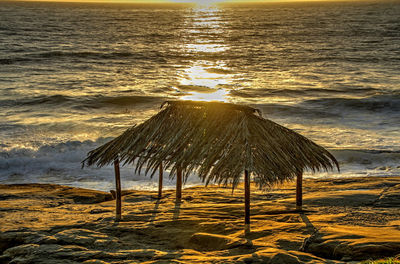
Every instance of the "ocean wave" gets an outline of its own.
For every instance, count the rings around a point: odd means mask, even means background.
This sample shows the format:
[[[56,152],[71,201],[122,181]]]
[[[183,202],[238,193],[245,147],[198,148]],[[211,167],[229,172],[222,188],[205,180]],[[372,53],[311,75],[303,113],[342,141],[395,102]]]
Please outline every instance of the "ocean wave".
[[[130,105],[134,105],[154,103],[160,103],[165,99],[162,97],[133,95],[129,96],[99,96],[101,95],[82,97],[75,97],[60,95],[55,95],[47,96],[43,95],[38,97],[30,98],[23,98],[11,100],[10,99],[4,100],[0,100],[0,106],[7,107],[15,106],[19,106],[23,107],[26,106],[31,107],[36,106],[43,107],[43,105],[66,106],[77,109],[86,108],[118,107],[125,107]]]
[[[11,57],[7,58],[0,58],[0,65],[10,65],[16,63],[24,62],[28,62],[32,60],[31,59],[26,57]]]
[[[398,120],[400,116],[400,95],[388,95],[384,94],[363,98],[322,97],[315,99],[310,99],[302,101],[296,104],[275,103],[259,104],[255,107],[259,108],[268,115],[285,116],[309,118],[331,118],[348,116],[351,114],[352,116],[361,114],[364,115],[367,113],[371,114],[370,118],[373,119],[384,117]],[[297,97],[302,95],[306,97],[312,95],[312,89],[299,90],[291,90],[285,89],[281,93],[285,96],[289,96]],[[278,91],[260,91],[254,90],[244,96],[249,96],[252,94],[259,98],[264,97],[266,93],[279,95]],[[320,93],[329,94],[330,92],[332,96],[342,94],[336,90],[329,91],[327,90],[321,90]]]
[[[307,106],[319,107],[335,109],[340,109],[340,111],[353,110],[373,112],[378,112],[387,111],[400,113],[400,94],[385,94],[358,99],[354,98],[321,98],[303,101],[302,105]]]
[[[75,63],[86,63],[96,61],[104,62],[104,60],[113,61],[128,60],[136,62],[150,62],[155,64],[180,63],[183,61],[192,60],[207,60],[211,61],[230,60],[242,60],[245,62],[249,60],[247,52],[255,52],[243,47],[240,53],[236,52],[229,52],[229,50],[215,52],[192,50],[175,50],[172,45],[167,52],[167,50],[161,50],[147,49],[140,51],[68,51],[62,50],[39,52],[27,52],[23,53],[19,52],[12,52],[5,57],[0,58],[0,65],[9,65],[21,63],[35,63],[45,61],[72,61]],[[249,63],[253,63],[253,59],[261,63],[266,59],[263,54],[259,54],[260,57],[251,59]],[[272,58],[268,57],[267,59],[271,60]]]
[[[87,62],[87,60],[122,60],[126,59],[143,60],[149,60],[155,63],[164,63],[167,61],[165,57],[166,57],[162,52],[156,51],[137,52],[129,51],[107,51],[103,52],[97,51],[60,51],[55,51],[39,52],[31,53],[27,53],[23,55],[19,54],[16,56],[9,55],[8,57],[0,59],[0,65],[12,64],[22,62],[35,62],[45,60],[58,60],[63,59],[67,60],[70,59]]]
[[[16,148],[6,151],[0,151],[0,183],[6,184],[15,183],[54,183],[100,190],[107,191],[114,188],[114,170],[113,166],[106,166],[102,168],[92,167],[88,167],[82,168],[81,163],[86,156],[87,152],[103,144],[112,138],[100,138],[95,141],[70,141],[63,143],[49,145],[45,145],[36,150],[23,148]],[[149,175],[139,174],[134,174],[132,166],[123,166],[121,169],[122,187],[125,189],[145,189],[152,190],[156,188],[157,177],[151,179]],[[164,184],[166,188],[171,188],[175,185],[173,180],[169,179],[169,171],[164,171]],[[187,185],[199,184],[202,182],[196,177],[189,177]]]
[[[81,169],[81,162],[86,156],[87,152],[99,146],[113,138],[100,138],[95,141],[70,141],[63,143],[48,145],[44,145],[36,150],[21,148],[16,148],[9,150],[0,152],[0,183],[9,182],[33,182],[37,181],[44,182],[80,184],[83,185],[87,182],[108,182],[112,183],[113,177],[113,169],[111,165],[100,169],[95,167]],[[330,151],[339,161],[342,175],[356,174],[365,171],[369,171],[370,175],[374,174],[370,172],[382,173],[383,170],[387,174],[400,176],[400,151],[357,149],[331,149]],[[125,180],[134,180],[151,182],[150,176],[132,174],[133,169],[132,166],[122,168]],[[200,183],[199,179],[192,177],[188,184]]]
[[[315,118],[313,117],[324,118],[339,117],[346,113],[357,112],[364,113],[368,112],[398,117],[400,112],[400,95],[380,95],[360,99],[352,98],[326,97],[306,100],[299,103],[290,105],[278,102],[268,103],[258,103],[255,107],[259,108],[266,114],[298,116]],[[160,104],[167,99],[161,96],[141,95],[125,95],[105,96],[101,95],[89,96],[79,96],[53,95],[47,96],[43,95],[38,97],[0,100],[0,107],[35,107],[56,106],[79,110],[90,109],[113,108],[143,105],[153,105]],[[296,90],[285,89],[281,90],[262,90],[254,89],[247,91],[233,91],[231,94],[236,97],[249,98],[267,98],[274,95],[279,96],[279,91],[285,96],[308,96],[312,93],[313,89]],[[317,90],[317,92],[327,94],[341,94],[338,90]],[[264,100],[260,99],[257,101],[261,102]]]
[[[39,96],[31,98],[26,98],[10,99],[0,100],[0,105],[1,107],[22,106],[28,106],[48,104],[59,105],[73,100],[73,98],[68,96],[59,95],[55,95],[49,96],[41,95],[43,96]]]
[[[399,167],[400,161],[400,150],[388,150],[366,149],[332,149],[331,152],[342,164],[349,164],[349,163],[362,165],[366,165],[367,167],[374,168],[382,166],[387,166],[395,168]]]
[[[264,117],[268,118],[272,115],[278,117],[283,117],[288,116],[292,118],[296,117],[301,118],[313,118],[311,119],[318,118],[318,119],[325,118],[334,118],[342,116],[340,113],[330,113],[327,109],[317,110],[310,111],[310,109],[296,105],[292,105],[278,104],[274,103],[272,104],[267,104],[257,105],[256,108],[259,108],[262,112]]]
[[[284,89],[262,88],[251,88],[253,89],[246,88],[248,89],[232,90],[230,94],[236,97],[247,98],[255,98],[253,97],[262,98],[267,98],[273,96],[284,97],[282,96],[293,97],[304,96],[309,95],[307,96],[326,95],[331,95],[347,93],[362,93],[376,91],[372,88],[358,89],[335,89],[313,88],[304,88],[300,89],[296,88],[292,89],[288,88]]]
[[[116,106],[123,106],[132,105],[143,104],[161,102],[166,99],[164,97],[146,96],[119,96],[109,97],[97,96],[99,97],[92,98],[90,103],[86,105],[90,106],[101,105],[105,106],[109,105]]]

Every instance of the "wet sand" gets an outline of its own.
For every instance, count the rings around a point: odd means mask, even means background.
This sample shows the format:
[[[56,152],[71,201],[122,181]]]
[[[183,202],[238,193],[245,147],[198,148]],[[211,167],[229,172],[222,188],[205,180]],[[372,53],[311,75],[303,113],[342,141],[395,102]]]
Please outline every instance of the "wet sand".
[[[244,229],[244,198],[242,185],[232,193],[232,189],[214,186],[208,187],[196,187],[184,189],[182,203],[176,203],[173,189],[165,191],[163,199],[156,200],[156,192],[140,191],[124,191],[123,202],[123,219],[119,222],[114,221],[115,201],[110,193],[48,184],[0,185],[0,263],[231,263],[357,263],[361,260],[395,256],[400,253],[400,177],[378,178],[310,179],[304,180],[304,212],[295,212],[295,183],[289,183],[265,192],[259,191],[252,185],[251,206],[251,230],[246,233]]]

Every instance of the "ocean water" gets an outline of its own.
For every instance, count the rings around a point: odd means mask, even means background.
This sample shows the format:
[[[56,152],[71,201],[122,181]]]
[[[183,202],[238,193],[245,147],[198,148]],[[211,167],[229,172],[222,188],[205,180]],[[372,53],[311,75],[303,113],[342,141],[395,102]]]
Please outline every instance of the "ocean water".
[[[113,167],[81,169],[81,163],[88,151],[106,142],[134,124],[141,122],[157,112],[161,103],[166,100],[183,99],[223,99],[230,102],[248,104],[260,109],[265,117],[297,131],[330,150],[340,162],[341,172],[307,174],[307,177],[400,176],[400,1],[352,1],[345,2],[281,3],[211,6],[167,4],[158,5],[57,3],[41,2],[0,2],[0,183],[26,183],[30,182],[55,183],[104,190],[113,189]],[[122,172],[123,188],[155,189],[157,179],[133,174],[133,167],[123,167]],[[201,183],[194,175],[188,179],[187,186]],[[166,187],[173,187],[174,180],[166,181]]]

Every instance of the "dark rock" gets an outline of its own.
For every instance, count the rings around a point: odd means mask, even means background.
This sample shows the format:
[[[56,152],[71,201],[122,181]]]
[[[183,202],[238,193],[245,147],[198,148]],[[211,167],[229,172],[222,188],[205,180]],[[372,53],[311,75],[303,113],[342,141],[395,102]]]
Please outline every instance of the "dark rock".
[[[332,263],[336,261],[327,261],[311,254],[295,251],[288,251],[276,248],[268,248],[263,250],[258,251],[252,256],[255,263],[281,264],[279,263],[289,264],[312,263]]]
[[[281,252],[277,252],[279,253],[274,254],[270,260],[269,264],[279,264],[283,263],[288,264],[299,264],[304,263],[297,258],[298,257],[285,253]]]
[[[308,252],[312,253],[317,256],[329,259],[344,260],[360,260],[375,259],[394,256],[400,252],[400,242],[370,242],[358,243],[356,242],[350,243],[345,240],[336,239],[334,240],[327,240],[320,243],[312,243],[308,248]]]
[[[391,257],[397,254],[399,254],[400,250],[400,241],[398,242],[373,243],[359,244],[352,247],[351,246],[352,253],[351,251],[350,257],[354,260],[376,259],[379,258]]]
[[[103,202],[112,200],[113,199],[111,194],[109,193],[99,191],[82,189],[78,188],[65,188],[67,189],[58,190],[55,194],[63,198],[64,199],[71,199],[75,202],[73,203],[84,204],[90,204]]]
[[[385,191],[384,192],[375,203],[374,205],[376,206],[385,207],[400,207],[400,184],[398,184],[394,186],[389,188]]]
[[[365,193],[362,191],[353,191],[351,192],[338,194],[333,196],[304,199],[306,203],[322,206],[361,206],[370,205],[374,203],[379,197],[379,195],[371,193]]]
[[[11,263],[25,264],[32,263],[39,264],[46,263],[81,263],[82,260],[92,259],[102,255],[102,251],[92,251],[87,249],[83,247],[75,246],[67,245],[69,246],[53,245],[24,244],[22,245],[10,248],[5,251],[4,252],[2,257],[5,258],[11,259]]]
[[[252,245],[250,241],[245,239],[234,238],[226,236],[206,233],[194,233],[188,242],[197,250],[201,250],[214,251],[218,250],[229,249],[242,246],[251,247]]]
[[[191,196],[187,196],[183,198],[185,199],[184,200],[188,201],[192,201],[194,198]]]
[[[37,232],[21,230],[21,231],[17,230],[19,231],[12,231],[4,232],[0,233],[0,253],[9,248],[17,246],[22,244],[35,243],[41,241],[41,243],[46,243],[46,239],[51,241],[51,238]]]
[[[63,200],[61,201],[55,201],[51,206],[55,207],[68,202],[65,200],[71,200],[76,203],[85,204],[99,203],[101,202],[108,201],[113,199],[111,194],[105,192],[99,191],[80,188],[51,184],[11,184],[9,185],[1,185],[0,189],[10,190],[13,189],[18,189],[18,193],[2,193],[0,196],[0,200],[14,200],[24,198],[24,199],[29,198],[42,198],[40,199],[46,198],[50,200]]]
[[[69,229],[57,233],[53,236],[57,239],[59,244],[68,245],[78,245],[88,247],[88,248],[97,247],[103,248],[104,247],[110,248],[118,246],[119,241],[115,238],[102,233],[85,229]]]
[[[350,249],[344,242],[343,244],[339,241],[333,241],[327,240],[329,241],[324,241],[320,243],[313,243],[308,246],[308,248],[307,252],[313,253],[315,255],[323,258],[341,260],[344,256],[349,256],[347,255],[351,254]]]
[[[112,210],[106,209],[94,209],[92,210],[88,213],[93,214],[99,214],[103,213],[112,212]]]

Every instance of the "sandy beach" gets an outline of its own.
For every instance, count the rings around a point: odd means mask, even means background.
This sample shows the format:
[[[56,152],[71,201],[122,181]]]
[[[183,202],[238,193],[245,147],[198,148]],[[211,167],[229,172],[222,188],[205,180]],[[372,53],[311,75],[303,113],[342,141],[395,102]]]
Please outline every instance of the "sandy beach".
[[[293,263],[357,263],[362,260],[396,256],[400,251],[400,177],[377,177],[372,178],[322,179],[307,179],[304,183],[304,212],[295,212],[295,183],[289,183],[266,192],[257,191],[252,185],[251,210],[251,230],[245,235],[243,219],[243,190],[241,185],[232,193],[231,188],[211,187],[195,187],[184,189],[182,203],[176,204],[173,190],[164,191],[164,199],[156,200],[156,192],[127,190],[123,192],[123,221],[114,222],[114,211],[115,201],[110,193],[49,184],[0,185],[0,263],[7,263]]]

